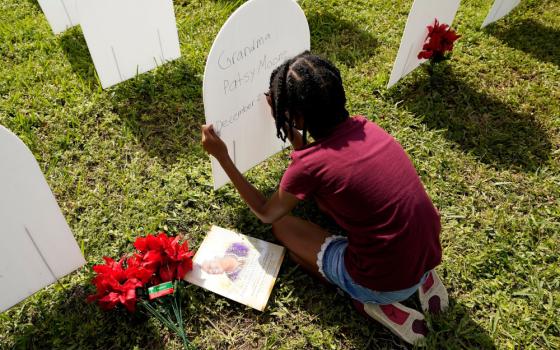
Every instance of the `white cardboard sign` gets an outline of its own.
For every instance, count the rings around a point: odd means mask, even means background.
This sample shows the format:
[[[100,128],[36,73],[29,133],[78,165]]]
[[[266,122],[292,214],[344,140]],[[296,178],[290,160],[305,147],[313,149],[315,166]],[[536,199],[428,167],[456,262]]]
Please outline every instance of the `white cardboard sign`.
[[[3,250],[0,254],[0,312],[4,311],[47,286],[84,265],[85,261],[68,225],[33,155],[20,139],[0,125],[0,246]]]
[[[481,28],[483,28],[494,22],[495,22],[509,14],[512,10],[520,4],[521,0],[496,0],[493,5],[489,13],[483,23]]]
[[[388,89],[401,79],[427,60],[417,58],[417,56],[422,49],[428,34],[428,25],[433,24],[435,19],[444,24],[452,25],[454,19],[457,11],[460,4],[460,0],[415,0],[408,18],[403,35],[396,60],[394,64],[388,85]]]
[[[271,72],[287,59],[310,49],[310,32],[306,17],[299,5],[293,0],[249,0],[233,13],[224,25],[215,40],[207,60],[203,84],[203,92],[206,122],[212,124],[227,146],[232,159],[241,172],[245,172],[284,148],[286,144],[277,138],[275,124],[264,94],[268,90]],[[212,168],[215,190],[228,183],[229,179],[217,161],[212,158]]]
[[[79,24],[76,0],[37,0],[48,21],[54,33],[58,34],[69,28]]]
[[[78,0],[77,5],[80,16],[83,33],[103,88],[106,88],[153,69],[160,65],[180,57],[180,48],[175,16],[172,0]]]

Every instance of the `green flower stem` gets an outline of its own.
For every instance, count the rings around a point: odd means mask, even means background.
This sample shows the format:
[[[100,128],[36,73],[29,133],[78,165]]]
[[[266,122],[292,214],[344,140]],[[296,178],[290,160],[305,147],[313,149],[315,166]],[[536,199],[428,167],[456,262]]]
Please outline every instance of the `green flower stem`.
[[[171,308],[173,309],[173,313],[175,317],[174,321],[168,309],[164,305],[164,310],[162,312],[156,308],[147,301],[143,300],[141,304],[145,309],[148,313],[156,318],[169,329],[176,334],[182,339],[184,350],[197,350],[189,341],[186,335],[183,323],[182,313],[180,305],[177,300],[177,293],[175,293],[171,302]]]

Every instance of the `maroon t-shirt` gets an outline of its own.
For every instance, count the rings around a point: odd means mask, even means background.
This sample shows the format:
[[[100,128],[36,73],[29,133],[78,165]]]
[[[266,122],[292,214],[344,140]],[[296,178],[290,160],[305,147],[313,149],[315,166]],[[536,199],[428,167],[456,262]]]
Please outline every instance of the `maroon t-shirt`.
[[[441,262],[441,246],[439,240],[440,228],[440,216],[430,200],[410,159],[397,141],[380,127],[360,116],[346,120],[328,137],[291,153],[292,162],[284,174],[280,184],[281,189],[296,196],[299,200],[314,197],[320,208],[332,217],[348,233],[348,247],[345,254],[345,267],[355,282],[376,291],[394,291],[408,288],[418,283],[424,273],[432,269]]]

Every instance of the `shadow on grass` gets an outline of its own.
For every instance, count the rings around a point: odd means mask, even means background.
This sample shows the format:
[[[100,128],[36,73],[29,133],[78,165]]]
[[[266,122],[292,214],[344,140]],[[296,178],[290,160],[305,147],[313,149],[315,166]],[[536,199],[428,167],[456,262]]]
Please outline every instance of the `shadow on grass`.
[[[232,230],[274,243],[280,244],[272,234],[271,225],[262,223],[249,208],[245,203],[235,210],[228,221],[231,225]],[[333,219],[323,213],[313,201],[300,201],[291,214],[297,217],[304,218],[319,225],[333,235],[347,235],[336,223]],[[258,186],[261,191],[266,198],[271,198],[278,188],[269,186]],[[279,184],[282,174],[274,173],[270,177],[276,179]],[[237,191],[235,191],[233,196],[238,196]],[[229,203],[224,205],[230,205]]]
[[[560,67],[560,45],[558,45],[558,38],[560,38],[560,30],[546,26],[532,19],[510,23],[507,27],[503,25],[501,26],[493,26],[488,29],[489,33],[501,40],[503,42],[512,47],[525,52],[531,55],[541,61],[552,63]]]
[[[437,71],[433,81],[429,79],[421,80],[400,87],[389,95],[396,103],[400,103],[413,114],[423,118],[426,125],[433,129],[446,129],[445,136],[456,143],[466,152],[473,154],[481,161],[499,169],[512,167],[527,171],[534,171],[550,159],[552,146],[546,131],[532,115],[518,112],[508,105],[487,95],[476,91],[452,72],[450,68],[443,66]]]
[[[184,61],[178,60],[160,67],[154,72],[143,74],[121,84],[114,88],[113,109],[125,122],[134,135],[150,156],[159,158],[165,163],[173,163],[181,156],[185,156],[193,152],[192,146],[200,142],[200,127],[205,121],[202,97],[202,82]]]
[[[78,75],[82,80],[90,84],[90,85],[99,84],[96,75],[94,66],[84,37],[79,27],[72,27],[63,32],[58,39],[61,46],[65,53],[74,73]]]
[[[431,333],[427,339],[427,348],[436,349],[495,349],[497,348],[487,331],[473,320],[467,307],[450,298],[450,305],[448,310],[441,315],[429,317]],[[412,305],[420,311],[420,305],[415,296],[405,304]]]
[[[40,6],[37,0],[26,0],[26,2],[30,4],[36,8],[37,10],[42,11]]]
[[[306,14],[311,32],[311,47],[313,52],[351,67],[368,60],[373,56],[379,45],[378,40],[369,33],[360,29],[358,23],[349,22],[340,18],[334,14],[313,12]]]
[[[145,73],[115,86],[110,89],[112,93],[113,111],[120,116],[150,156],[158,158],[167,163],[176,161],[177,157],[186,155],[193,150],[188,148],[195,143],[199,143],[200,135],[200,126],[205,122],[202,98],[202,82],[199,77],[195,76],[189,67],[182,59],[168,63],[150,72]],[[71,28],[61,35],[60,42],[66,54],[74,72],[91,85],[100,87],[85,39],[78,28]]]
[[[148,318],[139,312],[131,314],[123,310],[116,310],[108,312],[103,312],[94,304],[88,305],[85,300],[89,291],[84,290],[81,285],[72,289],[67,290],[62,302],[53,306],[48,312],[35,313],[27,312],[29,316],[28,327],[18,327],[19,332],[14,335],[16,349],[130,349],[134,348],[157,349],[165,349],[165,344],[157,330],[148,323]]]

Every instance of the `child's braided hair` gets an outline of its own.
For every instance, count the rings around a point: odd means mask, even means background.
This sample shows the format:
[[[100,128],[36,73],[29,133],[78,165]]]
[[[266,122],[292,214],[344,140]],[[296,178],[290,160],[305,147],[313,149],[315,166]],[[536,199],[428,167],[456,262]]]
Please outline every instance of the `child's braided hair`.
[[[303,132],[304,143],[307,143],[307,131],[315,139],[327,136],[332,129],[350,116],[345,107],[346,99],[340,72],[331,62],[306,51],[287,61],[273,71],[270,81],[270,96],[272,101],[271,105],[277,128],[277,136],[285,142],[287,137],[292,138],[292,128],[296,114],[302,115],[304,121]],[[286,133],[285,126],[286,122],[289,126]]]

